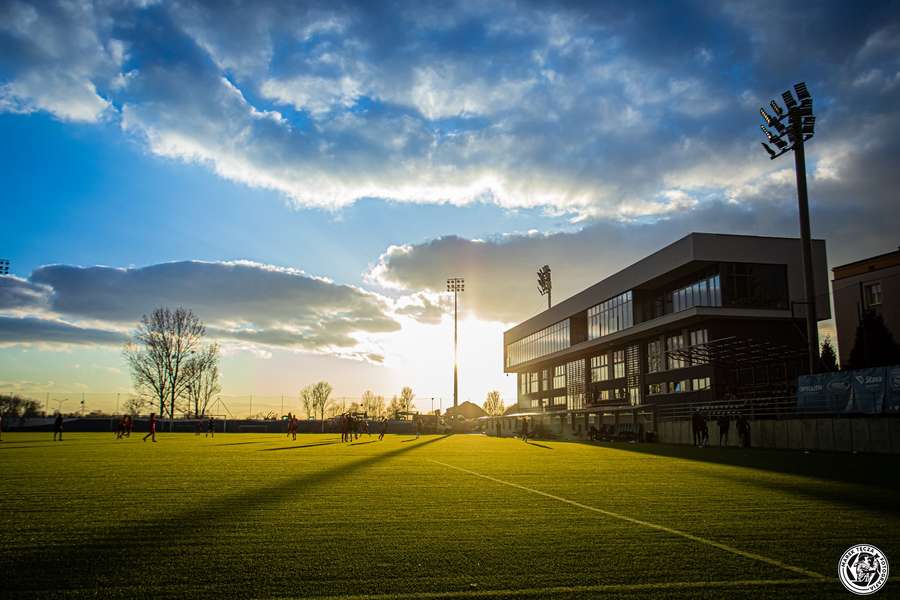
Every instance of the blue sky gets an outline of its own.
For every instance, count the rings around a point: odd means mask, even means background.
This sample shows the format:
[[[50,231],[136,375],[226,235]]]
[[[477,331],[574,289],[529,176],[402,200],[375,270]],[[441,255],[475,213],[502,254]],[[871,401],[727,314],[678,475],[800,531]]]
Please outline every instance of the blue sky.
[[[768,2],[594,3],[468,2],[434,3],[281,3],[33,2],[0,1],[0,167],[6,241],[0,252],[13,266],[0,291],[0,387],[24,391],[124,391],[130,387],[117,344],[152,303],[192,303],[227,349],[223,374],[227,393],[290,393],[326,373],[348,397],[370,387],[389,396],[407,382],[428,395],[449,394],[447,297],[441,293],[446,276],[467,277],[463,315],[470,327],[463,395],[480,402],[493,386],[512,397],[513,385],[501,374],[499,335],[506,326],[540,310],[532,279],[535,266],[553,264],[557,298],[565,297],[691,231],[796,235],[795,190],[789,157],[770,163],[759,146],[758,107],[803,78],[815,96],[819,130],[808,150],[814,236],[826,238],[832,266],[897,246],[900,131],[900,16],[897,2],[782,4]]]

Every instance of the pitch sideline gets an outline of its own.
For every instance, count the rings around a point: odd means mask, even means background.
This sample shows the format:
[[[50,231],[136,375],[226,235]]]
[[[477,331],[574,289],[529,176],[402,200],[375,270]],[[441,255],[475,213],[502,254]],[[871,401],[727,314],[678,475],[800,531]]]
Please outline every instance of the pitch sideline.
[[[581,503],[532,488],[486,475],[457,466],[432,459],[428,459],[430,462],[497,483],[539,495],[583,509],[624,521],[661,531],[713,547],[746,558],[761,562],[802,575],[813,580],[824,581],[829,579],[824,575],[771,558],[744,550],[662,525],[657,524],[587,505]]]

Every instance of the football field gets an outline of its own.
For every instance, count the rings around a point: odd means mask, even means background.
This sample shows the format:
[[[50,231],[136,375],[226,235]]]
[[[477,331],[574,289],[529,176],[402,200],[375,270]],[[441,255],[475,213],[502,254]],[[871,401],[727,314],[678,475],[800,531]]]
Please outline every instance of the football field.
[[[473,435],[364,437],[348,445],[335,435],[302,435],[295,442],[276,434],[219,434],[213,439],[186,434],[159,434],[159,443],[141,442],[142,433],[117,441],[112,434],[74,433],[54,444],[49,433],[5,433],[0,448],[0,522],[2,526],[0,594],[18,597],[293,597],[468,598],[491,597],[586,598],[602,594],[621,598],[850,597],[836,578],[838,558],[851,544],[874,543],[900,568],[900,489],[897,457],[623,444],[591,444],[549,441],[531,443]],[[877,596],[900,596],[900,582],[894,576]]]

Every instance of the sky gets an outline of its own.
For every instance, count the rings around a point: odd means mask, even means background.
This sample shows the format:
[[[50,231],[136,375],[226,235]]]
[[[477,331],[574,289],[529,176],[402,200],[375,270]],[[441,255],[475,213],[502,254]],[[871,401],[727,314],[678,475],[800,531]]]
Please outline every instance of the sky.
[[[896,157],[900,148],[900,7],[899,3],[649,2],[167,2],[115,0],[104,2],[0,0],[0,194],[6,233],[0,254],[11,261],[11,275],[0,278],[0,392],[106,397],[132,389],[120,350],[142,315],[161,305],[190,307],[207,325],[208,337],[221,343],[224,394],[296,398],[299,388],[324,378],[332,383],[335,397],[358,397],[366,388],[388,397],[411,385],[423,410],[452,398],[452,298],[444,292],[446,277],[465,277],[467,290],[460,295],[460,398],[480,403],[491,388],[514,402],[516,381],[502,373],[502,330],[540,311],[545,301],[535,291],[534,270],[545,263],[553,267],[554,300],[560,300],[693,231],[797,236],[796,181],[790,155],[771,162],[760,147],[759,108],[798,81],[805,80],[815,99],[818,131],[806,148],[813,236],[826,239],[830,267],[895,249],[900,244]]]

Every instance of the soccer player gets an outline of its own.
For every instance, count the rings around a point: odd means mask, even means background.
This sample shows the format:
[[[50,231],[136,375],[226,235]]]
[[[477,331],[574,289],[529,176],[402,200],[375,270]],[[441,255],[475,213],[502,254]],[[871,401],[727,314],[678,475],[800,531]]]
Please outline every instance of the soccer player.
[[[207,427],[207,435],[214,438],[215,430],[215,421],[213,416],[208,416]]]
[[[63,416],[58,412],[55,421],[54,420],[53,439],[55,441],[62,441],[63,437]]]
[[[289,427],[292,437],[292,441],[296,441],[297,432],[299,423],[296,415],[291,414],[290,417]]]
[[[151,413],[150,417],[149,430],[148,434],[144,436],[143,441],[145,442],[149,436],[155,444],[156,440],[155,436],[156,432],[157,422],[155,413]]]
[[[386,433],[388,424],[388,420],[387,417],[382,417],[381,422],[381,430],[378,439],[380,441],[382,441]]]
[[[416,415],[415,419],[415,423],[416,439],[420,438],[421,424],[419,416],[420,415]]]
[[[521,430],[522,436],[522,440],[526,443],[528,442],[529,426],[528,422],[527,417],[522,417],[522,426]]]

